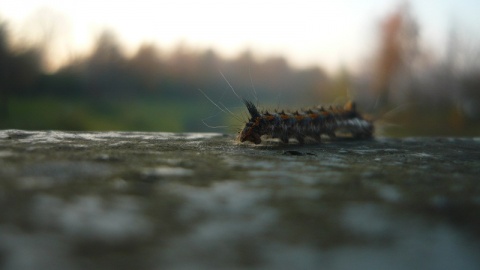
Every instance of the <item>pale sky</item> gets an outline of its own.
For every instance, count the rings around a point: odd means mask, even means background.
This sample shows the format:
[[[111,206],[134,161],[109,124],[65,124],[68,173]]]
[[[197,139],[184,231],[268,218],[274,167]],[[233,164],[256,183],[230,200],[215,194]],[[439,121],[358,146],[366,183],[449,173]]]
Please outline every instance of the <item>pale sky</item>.
[[[152,42],[167,50],[182,42],[188,46],[197,49],[212,48],[224,56],[231,57],[248,48],[260,55],[283,55],[295,66],[319,65],[333,71],[342,65],[354,66],[359,64],[374,46],[378,22],[405,0],[368,0],[308,1],[304,0],[288,1],[271,1],[245,0],[241,1],[197,0],[146,1],[94,0],[73,1],[69,0],[3,0],[0,4],[0,19],[8,22],[11,30],[18,35],[35,35],[32,31],[39,28],[32,18],[42,16],[46,17],[45,21],[54,22],[56,31],[62,36],[55,41],[56,59],[63,59],[65,56],[88,50],[99,33],[104,29],[113,30],[130,51],[134,51],[142,42]],[[452,24],[461,29],[460,33],[478,42],[480,21],[480,0],[416,0],[410,1],[411,13],[419,21],[421,38],[436,50],[442,51]]]

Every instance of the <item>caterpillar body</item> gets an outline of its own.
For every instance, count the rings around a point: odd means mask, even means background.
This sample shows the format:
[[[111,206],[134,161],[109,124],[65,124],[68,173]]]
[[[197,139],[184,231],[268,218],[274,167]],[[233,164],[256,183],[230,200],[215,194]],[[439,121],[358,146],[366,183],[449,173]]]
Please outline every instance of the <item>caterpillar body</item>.
[[[373,136],[374,128],[372,121],[366,120],[361,114],[356,111],[355,103],[349,101],[344,107],[336,106],[323,107],[321,106],[306,110],[298,110],[293,112],[285,111],[270,113],[267,111],[259,111],[255,105],[250,101],[244,99],[243,101],[250,115],[249,121],[245,125],[240,133],[238,138],[240,142],[248,141],[259,145],[262,141],[261,137],[265,135],[267,137],[280,139],[280,141],[287,144],[291,138],[295,138],[300,144],[304,143],[306,136],[320,142],[322,133],[332,138],[336,138],[336,133],[349,133],[355,138],[370,138]]]

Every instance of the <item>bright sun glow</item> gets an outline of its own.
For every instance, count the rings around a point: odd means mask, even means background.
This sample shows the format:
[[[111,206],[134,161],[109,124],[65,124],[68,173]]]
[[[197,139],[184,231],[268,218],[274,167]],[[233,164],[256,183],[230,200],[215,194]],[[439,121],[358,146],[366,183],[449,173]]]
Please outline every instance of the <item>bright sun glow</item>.
[[[76,53],[88,50],[92,45],[95,38],[102,30],[109,29],[115,31],[131,53],[141,42],[153,42],[168,50],[182,42],[191,47],[201,49],[212,48],[227,56],[233,56],[246,49],[250,49],[258,55],[281,55],[287,57],[295,66],[319,65],[333,71],[342,65],[353,66],[361,61],[375,43],[376,25],[382,17],[404,1],[386,0],[357,1],[353,0],[333,1],[251,1],[186,0],[164,1],[117,1],[15,0],[3,0],[0,9],[0,19],[8,21],[17,33],[24,34],[27,41],[52,29],[52,58],[58,60],[57,64]],[[474,33],[476,25],[480,25],[480,20],[474,10],[480,10],[478,1],[442,1],[419,0],[411,3],[412,11],[419,21],[422,37],[430,40],[434,45],[444,42],[449,29],[453,25],[466,29],[467,34]]]

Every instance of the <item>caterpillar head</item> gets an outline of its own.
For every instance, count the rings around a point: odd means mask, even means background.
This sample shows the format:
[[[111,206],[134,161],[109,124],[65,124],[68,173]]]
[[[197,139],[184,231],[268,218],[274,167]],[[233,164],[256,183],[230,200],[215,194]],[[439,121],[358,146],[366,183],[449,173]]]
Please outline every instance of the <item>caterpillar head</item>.
[[[261,116],[256,107],[253,103],[247,100],[244,100],[244,104],[245,104],[250,115],[250,118],[243,129],[240,133],[239,138],[240,142],[250,141],[256,144],[260,144],[261,142],[261,131],[260,124],[262,120]]]

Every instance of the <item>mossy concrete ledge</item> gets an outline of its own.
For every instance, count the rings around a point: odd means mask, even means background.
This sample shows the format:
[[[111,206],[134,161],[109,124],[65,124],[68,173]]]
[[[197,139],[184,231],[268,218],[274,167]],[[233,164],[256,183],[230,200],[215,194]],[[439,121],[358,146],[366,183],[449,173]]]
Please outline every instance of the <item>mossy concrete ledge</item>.
[[[322,144],[286,145],[271,141],[259,146],[235,142],[233,135],[198,133],[85,132],[1,130],[0,138],[0,269],[362,269],[480,269],[480,138],[377,138],[370,140],[326,140]]]

